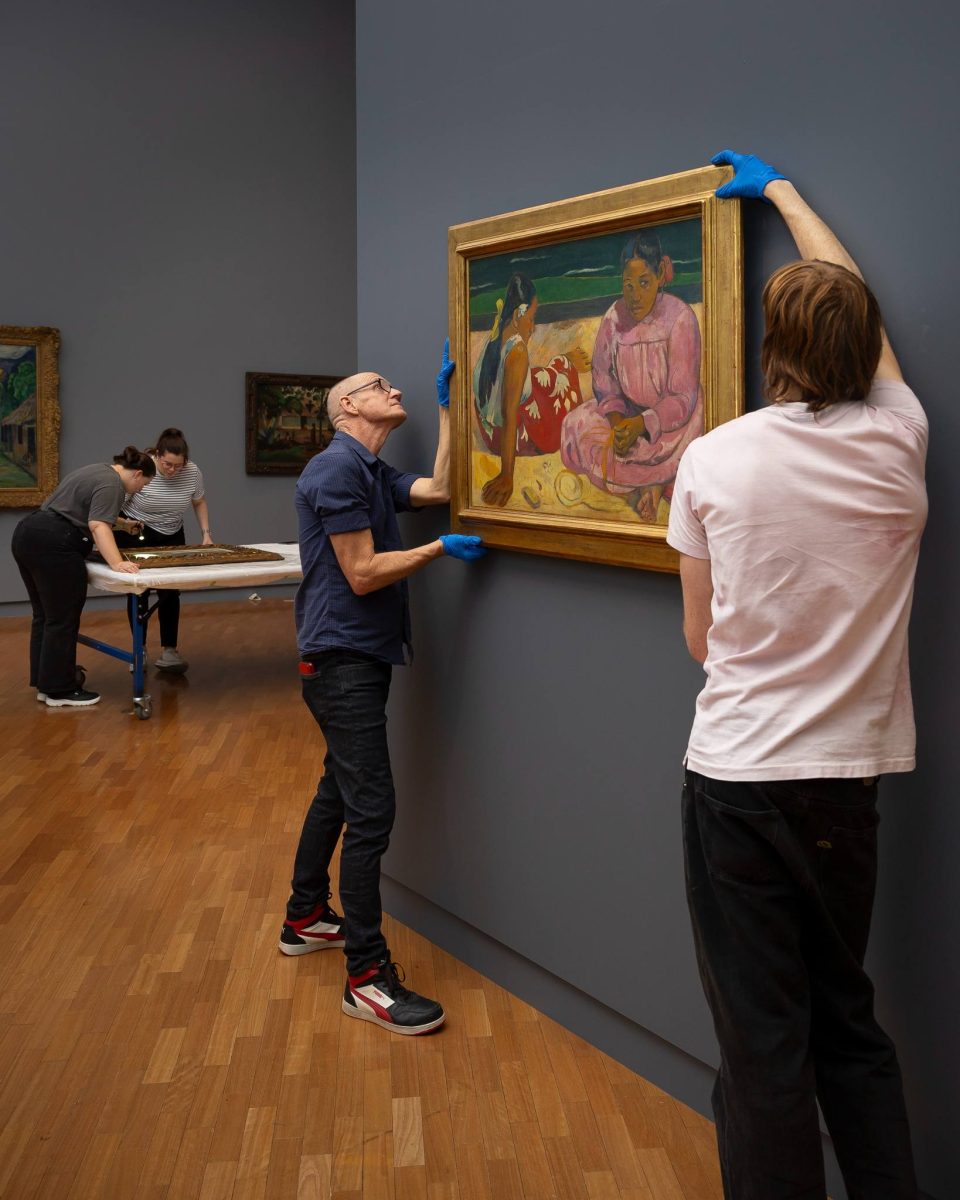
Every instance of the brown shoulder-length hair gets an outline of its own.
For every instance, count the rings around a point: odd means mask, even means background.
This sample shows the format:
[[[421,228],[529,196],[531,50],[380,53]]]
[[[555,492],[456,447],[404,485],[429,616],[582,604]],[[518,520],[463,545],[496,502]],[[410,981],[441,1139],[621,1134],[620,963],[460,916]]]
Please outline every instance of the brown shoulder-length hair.
[[[841,265],[816,260],[789,263],[769,277],[762,296],[765,325],[761,362],[767,399],[775,403],[784,401],[792,388],[800,391],[796,398],[807,402],[809,411],[818,411],[841,401],[863,401],[869,392],[881,352],[882,338],[881,314],[875,297],[861,278]]]

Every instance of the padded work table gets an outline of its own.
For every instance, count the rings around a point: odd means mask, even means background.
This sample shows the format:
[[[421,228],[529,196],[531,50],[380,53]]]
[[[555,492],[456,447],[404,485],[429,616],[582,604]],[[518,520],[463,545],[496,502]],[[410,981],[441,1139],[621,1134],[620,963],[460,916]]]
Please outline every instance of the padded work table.
[[[141,614],[139,597],[149,590],[169,589],[184,590],[205,590],[242,587],[279,583],[298,583],[302,577],[298,544],[255,544],[251,548],[280,554],[283,559],[274,561],[156,568],[142,567],[137,574],[118,573],[100,561],[87,561],[88,586],[98,592],[127,595],[132,631],[132,650],[128,651],[82,635],[78,635],[78,642],[132,665],[133,709],[141,720],[149,719],[152,711],[151,698],[144,690],[144,620],[151,610]]]

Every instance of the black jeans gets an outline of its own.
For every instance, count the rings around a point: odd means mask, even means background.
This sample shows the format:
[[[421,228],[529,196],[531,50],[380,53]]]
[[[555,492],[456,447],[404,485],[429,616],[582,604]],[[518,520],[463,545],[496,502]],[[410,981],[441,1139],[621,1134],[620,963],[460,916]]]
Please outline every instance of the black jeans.
[[[386,735],[386,706],[392,674],[392,666],[351,650],[332,650],[316,656],[314,674],[302,678],[303,698],[322,731],[327,746],[323,775],[305,819],[295,859],[291,895],[286,909],[289,920],[305,917],[329,896],[329,865],[344,825],[339,894],[345,918],[345,950],[348,972],[355,975],[388,955],[381,929],[380,860],[388,846],[395,815],[395,796]]]
[[[915,1200],[917,1193],[900,1072],[893,1044],[873,1016],[873,987],[863,968],[876,883],[877,781],[821,779],[760,783],[718,781],[687,771],[682,795],[687,892],[701,976],[723,1056],[713,1096],[725,1197],[734,1200],[822,1200],[826,1194],[816,1103],[819,1099],[851,1200]]]
[[[171,589],[157,589],[157,614],[159,623],[161,647],[177,648],[178,637],[180,610],[180,591]],[[183,526],[173,534],[165,534],[145,525],[143,529],[144,538],[117,530],[114,535],[119,548],[137,548],[145,546],[174,545],[185,545],[185,534]],[[150,592],[145,592],[138,597],[138,606],[145,639]]]
[[[49,510],[38,510],[19,521],[12,538],[12,551],[27,590],[33,611],[30,646],[30,684],[45,693],[70,692],[76,687],[76,645],[87,589],[86,559],[92,548],[92,535]]]

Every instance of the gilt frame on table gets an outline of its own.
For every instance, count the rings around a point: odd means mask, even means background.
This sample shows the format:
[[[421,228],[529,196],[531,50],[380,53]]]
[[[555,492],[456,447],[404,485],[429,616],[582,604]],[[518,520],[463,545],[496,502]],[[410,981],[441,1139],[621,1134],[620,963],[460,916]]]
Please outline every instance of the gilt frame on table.
[[[154,547],[147,545],[122,548],[120,552],[127,561],[132,562],[144,569],[154,569],[168,567],[187,567],[273,561],[283,561],[283,555],[253,547],[214,543],[209,545],[174,545],[166,544]]]

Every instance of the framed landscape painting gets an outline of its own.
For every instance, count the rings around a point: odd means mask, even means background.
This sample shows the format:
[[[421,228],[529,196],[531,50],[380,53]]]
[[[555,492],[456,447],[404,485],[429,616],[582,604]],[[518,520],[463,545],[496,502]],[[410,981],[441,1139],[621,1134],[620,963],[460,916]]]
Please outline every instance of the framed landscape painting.
[[[53,492],[59,481],[59,436],[60,424],[58,359],[60,342],[59,330],[47,327],[0,325],[0,506],[20,508],[37,507]]]
[[[326,404],[329,391],[342,377],[338,376],[259,373],[247,372],[246,377],[246,474],[299,475],[308,461],[329,444],[334,432],[327,415]]]
[[[456,531],[481,535],[489,546],[663,571],[677,570],[677,555],[665,542],[674,479],[681,456],[693,438],[742,413],[742,263],[739,201],[717,201],[713,191],[732,174],[730,168],[705,168],[453,227],[448,238],[451,354],[459,364],[455,376],[452,518]]]

